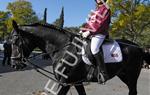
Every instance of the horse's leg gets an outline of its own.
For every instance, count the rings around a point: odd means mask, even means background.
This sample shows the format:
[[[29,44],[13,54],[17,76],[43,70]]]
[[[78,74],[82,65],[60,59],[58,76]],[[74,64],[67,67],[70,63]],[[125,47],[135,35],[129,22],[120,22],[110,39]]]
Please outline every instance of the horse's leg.
[[[86,93],[83,85],[79,85],[74,87],[76,88],[76,89],[79,95],[86,95]],[[68,90],[69,92],[70,86],[63,86],[59,92],[58,95],[67,95]]]
[[[141,71],[143,61],[142,56],[142,52],[141,50],[134,47],[129,47],[127,48],[128,52],[126,53],[126,57],[124,57],[126,61],[124,63],[126,64],[124,70],[121,72],[120,73],[118,76],[128,87],[129,89],[129,95],[137,95],[137,82],[139,75]]]
[[[123,75],[119,75],[118,77],[128,86],[129,90],[129,95],[137,95],[137,80],[127,78],[127,76]]]
[[[63,86],[59,92],[58,95],[67,95],[68,90],[69,92],[70,86]]]
[[[117,76],[128,86],[129,90],[129,95],[137,95],[137,82],[139,75],[140,71],[127,71],[129,72],[122,73]]]
[[[75,87],[79,95],[86,95],[85,89],[83,85],[81,82],[82,85],[76,85]]]

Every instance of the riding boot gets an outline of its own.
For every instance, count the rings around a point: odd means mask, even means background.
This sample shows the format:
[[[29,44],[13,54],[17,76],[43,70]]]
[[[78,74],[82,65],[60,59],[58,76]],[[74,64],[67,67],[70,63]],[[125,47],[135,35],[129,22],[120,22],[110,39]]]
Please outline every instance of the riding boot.
[[[104,62],[102,54],[99,52],[98,53],[94,55],[96,62],[96,63],[98,70],[98,74],[97,79],[98,77],[98,83],[101,84],[105,84],[105,83],[108,79],[109,77],[108,76]]]

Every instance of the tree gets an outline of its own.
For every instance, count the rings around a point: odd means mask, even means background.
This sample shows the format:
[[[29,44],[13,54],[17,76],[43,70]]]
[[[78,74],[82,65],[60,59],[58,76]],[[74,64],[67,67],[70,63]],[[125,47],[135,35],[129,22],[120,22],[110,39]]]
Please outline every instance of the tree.
[[[63,28],[64,22],[64,8],[63,6],[60,17],[57,19],[56,20],[53,24],[61,28]]]
[[[113,19],[111,28],[112,34],[115,37],[121,37],[125,38],[142,45],[146,44],[145,42],[146,40],[141,40],[146,37],[146,35],[150,29],[150,18],[149,20],[150,14],[150,6],[148,2],[147,1],[149,0],[116,0],[118,1],[114,1],[113,4],[114,6],[112,7],[113,13]],[[147,38],[147,42],[148,41],[150,41],[150,39]]]
[[[78,27],[65,27],[64,29],[68,31],[76,34],[78,31],[79,33],[80,28]]]
[[[47,8],[45,8],[44,13],[44,18],[43,19],[45,24],[47,21]]]
[[[45,8],[43,18],[44,19],[40,19],[39,22],[44,24],[47,23],[47,8]]]
[[[34,12],[32,8],[32,4],[29,2],[25,0],[18,0],[14,2],[8,4],[7,9],[11,12],[13,16],[12,19],[16,20],[19,24],[27,24],[34,23],[38,21],[38,17],[37,17],[35,12]],[[12,25],[10,23],[11,21],[12,20],[8,21],[8,25]]]
[[[10,13],[8,12],[0,11],[0,39],[4,39],[4,37],[7,33],[7,25],[6,24],[7,22],[10,17]]]

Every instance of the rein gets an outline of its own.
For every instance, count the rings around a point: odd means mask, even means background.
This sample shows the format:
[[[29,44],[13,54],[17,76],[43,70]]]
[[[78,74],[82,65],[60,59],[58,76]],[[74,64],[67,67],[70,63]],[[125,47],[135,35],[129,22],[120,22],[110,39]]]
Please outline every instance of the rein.
[[[31,62],[31,61],[29,61],[29,59],[24,59],[24,61],[25,61],[27,62],[30,63],[29,65],[31,64],[33,68],[33,66],[36,71],[42,75],[60,84],[61,86],[73,86],[74,85],[75,86],[83,85],[81,82],[84,82],[86,79],[80,80],[80,81],[77,81],[73,83],[64,83],[59,81],[51,77],[48,75],[44,73],[44,72],[48,73],[52,75],[55,76],[55,74],[51,72],[42,68],[41,67]],[[41,72],[40,70],[42,70]],[[42,71],[44,71],[43,73]],[[84,85],[86,85],[85,83]],[[39,70],[40,69],[40,70]]]
[[[87,79],[85,79],[78,81],[77,81],[73,83],[64,83],[57,80],[44,73],[45,72],[52,75],[55,76],[55,74],[54,73],[44,69],[37,65],[31,62],[29,59],[34,58],[38,56],[48,54],[52,54],[61,50],[61,49],[66,47],[72,43],[70,42],[64,45],[65,46],[60,47],[55,50],[54,51],[42,54],[37,54],[39,55],[28,57],[30,58],[26,58],[23,56],[23,52],[21,51],[21,57],[20,58],[22,61],[30,63],[30,64],[27,65],[30,65],[31,64],[33,68],[39,73],[52,80],[58,83],[63,86],[70,86],[75,85],[76,86],[83,85],[81,82],[85,81]],[[22,43],[24,44],[24,41],[22,37],[18,35],[13,35],[15,36],[19,36],[19,38],[20,38]],[[29,50],[29,49],[27,46],[26,48]],[[24,49],[20,49],[22,50]],[[42,72],[43,70],[44,72]]]

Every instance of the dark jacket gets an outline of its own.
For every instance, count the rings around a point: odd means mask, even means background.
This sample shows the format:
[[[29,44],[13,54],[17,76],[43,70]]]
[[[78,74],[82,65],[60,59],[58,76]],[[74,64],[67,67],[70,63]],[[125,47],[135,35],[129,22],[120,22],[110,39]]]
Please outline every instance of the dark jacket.
[[[12,53],[11,48],[11,43],[6,42],[6,44],[5,42],[3,46],[4,48],[4,54],[8,56],[11,56],[11,51]]]

